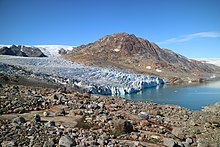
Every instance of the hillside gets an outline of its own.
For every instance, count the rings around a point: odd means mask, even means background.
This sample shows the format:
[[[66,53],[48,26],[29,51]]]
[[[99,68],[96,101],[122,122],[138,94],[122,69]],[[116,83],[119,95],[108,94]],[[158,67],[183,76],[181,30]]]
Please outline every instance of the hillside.
[[[100,39],[95,42],[73,48],[72,52],[64,56],[65,58],[81,63],[88,65],[95,66],[111,68],[119,69],[125,71],[159,76],[167,79],[168,81],[175,82],[200,80],[204,78],[209,78],[206,76],[210,76],[210,74],[217,73],[220,69],[219,67],[213,65],[200,62],[195,60],[189,59],[168,49],[163,49],[154,43],[150,42],[145,39],[136,37],[134,34],[119,33],[106,36]]]

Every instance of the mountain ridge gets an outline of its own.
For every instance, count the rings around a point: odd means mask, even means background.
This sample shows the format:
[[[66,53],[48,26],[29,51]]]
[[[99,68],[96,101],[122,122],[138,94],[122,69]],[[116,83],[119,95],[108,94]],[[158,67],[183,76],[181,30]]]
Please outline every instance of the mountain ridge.
[[[7,47],[7,46],[0,47],[0,55],[7,55],[16,56],[31,57],[48,57],[38,48],[34,47],[30,47],[22,45],[14,45],[10,46]]]
[[[26,48],[29,48],[29,50],[40,50],[45,56],[52,57],[60,56],[65,54],[71,51],[72,50],[72,46],[62,45],[14,45],[14,46]],[[3,55],[5,54],[2,52],[1,51],[2,48],[11,48],[13,45],[4,45],[0,45],[0,54],[4,54]],[[13,55],[16,56],[16,54],[10,53],[4,55]],[[23,56],[27,56],[25,55],[20,55]]]

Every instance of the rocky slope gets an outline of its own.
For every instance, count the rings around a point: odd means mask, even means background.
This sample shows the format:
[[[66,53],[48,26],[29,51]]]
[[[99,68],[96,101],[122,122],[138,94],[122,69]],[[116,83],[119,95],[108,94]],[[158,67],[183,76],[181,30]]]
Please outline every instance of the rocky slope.
[[[220,113],[219,108],[212,112],[203,112],[193,111],[174,105],[160,105],[147,102],[136,102],[117,97],[109,97],[97,95],[84,94],[57,89],[14,85],[0,84],[0,144],[2,147],[11,146],[40,146],[44,147],[51,146],[125,146],[176,147],[209,147],[218,147],[220,140]]]
[[[142,38],[139,38],[132,34],[123,33],[119,33],[106,36],[93,43],[91,43],[74,48],[72,52],[66,55],[65,58],[81,63],[88,65],[103,67],[122,69],[122,70],[139,73],[154,75],[156,75],[167,78],[170,81],[182,81],[180,80],[189,81],[197,80],[200,78],[204,78],[211,75],[210,74],[218,72],[220,68],[213,65],[209,64],[202,63],[198,61],[189,59],[179,54],[177,54],[167,49],[162,49],[154,43],[148,41]]]
[[[0,55],[9,55],[16,56],[31,57],[47,57],[47,56],[43,54],[39,48],[33,47],[29,47],[21,45],[15,46],[17,45],[13,45],[9,47],[7,47],[5,46],[0,48]]]

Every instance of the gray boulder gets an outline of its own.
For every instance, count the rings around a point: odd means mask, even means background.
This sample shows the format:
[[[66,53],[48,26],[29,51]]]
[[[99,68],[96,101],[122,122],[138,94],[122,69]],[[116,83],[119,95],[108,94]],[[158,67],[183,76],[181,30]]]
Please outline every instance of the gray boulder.
[[[59,139],[59,146],[62,147],[71,147],[76,146],[76,142],[71,138],[67,135],[63,136]]]
[[[34,114],[33,119],[33,121],[37,122],[41,122],[41,118],[39,114]]]
[[[164,138],[163,144],[168,147],[172,147],[176,146],[176,143],[174,139],[168,138]]]
[[[26,123],[26,120],[22,117],[18,117],[14,119],[13,119],[12,123],[16,124],[20,124],[18,125]]]

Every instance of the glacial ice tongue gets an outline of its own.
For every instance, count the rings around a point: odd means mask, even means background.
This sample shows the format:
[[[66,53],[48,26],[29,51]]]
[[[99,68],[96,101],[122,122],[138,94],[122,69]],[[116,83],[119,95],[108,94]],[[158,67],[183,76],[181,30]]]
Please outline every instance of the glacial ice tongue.
[[[59,83],[66,84],[70,84],[75,85],[89,92],[94,94],[115,95],[123,95],[137,92],[145,88],[152,87],[165,83],[165,81],[155,76],[150,76],[139,74],[134,74],[117,70],[111,69],[100,68],[87,66],[77,63],[69,61],[64,59],[52,57],[46,58],[40,58],[32,57],[34,58],[28,57],[29,58],[22,57],[4,56],[0,56],[0,62],[7,64],[16,66],[24,68],[26,71],[30,71],[35,74],[43,76],[46,79],[51,79]]]

